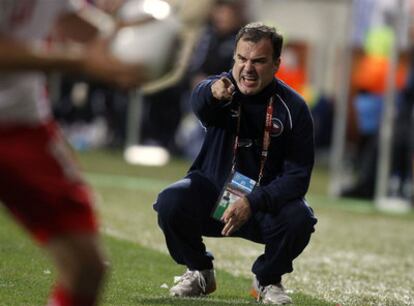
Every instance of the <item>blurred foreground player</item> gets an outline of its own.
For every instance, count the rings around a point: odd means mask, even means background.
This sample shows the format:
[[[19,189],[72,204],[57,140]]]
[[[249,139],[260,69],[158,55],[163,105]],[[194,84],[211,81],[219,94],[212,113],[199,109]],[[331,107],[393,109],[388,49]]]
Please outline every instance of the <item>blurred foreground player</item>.
[[[78,169],[59,132],[55,123],[51,117],[50,108],[45,92],[43,72],[59,71],[65,73],[77,73],[86,74],[96,79],[126,88],[139,85],[143,79],[137,72],[138,67],[122,64],[106,52],[104,44],[97,40],[104,33],[77,13],[74,6],[66,0],[2,0],[0,7],[0,200],[8,209],[19,223],[23,225],[38,243],[42,245],[51,256],[56,266],[58,275],[55,287],[51,294],[48,305],[52,306],[83,306],[96,305],[99,290],[105,272],[104,260],[98,236],[97,220],[94,213],[90,192],[81,177]],[[59,33],[84,44],[82,48],[46,52],[40,47],[52,28],[57,29]]]

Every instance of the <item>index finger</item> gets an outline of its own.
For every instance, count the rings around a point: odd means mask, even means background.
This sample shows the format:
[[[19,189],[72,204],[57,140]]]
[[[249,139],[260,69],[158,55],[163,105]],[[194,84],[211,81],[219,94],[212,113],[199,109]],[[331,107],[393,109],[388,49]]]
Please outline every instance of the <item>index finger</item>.
[[[234,230],[234,225],[231,218],[230,218],[228,222],[225,225],[221,233],[223,236],[227,236],[231,235],[231,234]]]
[[[228,92],[231,93],[235,89],[234,85],[229,78],[225,77],[222,77],[220,80],[222,81],[226,89],[228,89]]]
[[[231,85],[232,85],[232,83],[230,79],[226,77],[221,77],[220,79],[224,84],[227,88],[228,87]]]

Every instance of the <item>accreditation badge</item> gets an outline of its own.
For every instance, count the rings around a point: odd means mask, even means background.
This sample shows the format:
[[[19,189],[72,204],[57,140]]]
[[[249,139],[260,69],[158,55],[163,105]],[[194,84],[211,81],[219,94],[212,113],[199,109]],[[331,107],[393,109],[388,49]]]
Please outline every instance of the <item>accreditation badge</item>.
[[[231,177],[224,186],[216,205],[211,216],[215,219],[220,221],[226,209],[231,205],[238,199],[250,193],[256,185],[256,181],[236,171],[235,171]]]

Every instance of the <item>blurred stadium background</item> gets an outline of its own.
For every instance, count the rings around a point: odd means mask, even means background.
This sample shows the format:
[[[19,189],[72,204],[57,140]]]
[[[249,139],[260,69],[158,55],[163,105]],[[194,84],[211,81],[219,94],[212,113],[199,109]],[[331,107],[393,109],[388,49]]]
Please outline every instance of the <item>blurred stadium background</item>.
[[[286,286],[293,289],[294,297],[301,293],[309,298],[295,300],[298,305],[311,305],[314,297],[331,305],[414,305],[414,222],[413,206],[414,132],[413,26],[414,0],[222,0],[216,2],[234,5],[245,21],[259,20],[274,26],[286,37],[279,77],[296,89],[307,101],[313,113],[316,127],[317,161],[308,198],[319,219],[315,235],[306,251],[295,263],[295,273],[286,277]],[[118,49],[118,56],[134,57],[134,51],[154,55],[148,60],[154,69],[152,81],[142,87],[127,94],[83,78],[54,75],[49,76],[49,92],[54,104],[55,114],[70,142],[78,154],[87,178],[95,188],[102,220],[102,233],[119,240],[132,242],[125,250],[145,249],[160,255],[167,252],[151,206],[158,192],[170,183],[183,176],[196,152],[203,135],[187,106],[188,94],[197,73],[195,67],[205,40],[205,28],[213,22],[211,15],[217,3],[212,0],[124,0],[87,0],[126,23],[130,18],[152,17],[154,25],[148,24],[131,26]],[[250,263],[260,253],[261,247],[238,239],[208,240],[207,245],[215,254],[217,268],[245,281],[250,277]],[[8,271],[7,234],[0,239],[0,275],[0,297],[13,302],[13,282],[29,278],[18,271]],[[151,288],[161,296],[167,293],[158,287],[164,282],[170,284],[166,273],[140,292],[145,295]],[[136,300],[134,304],[173,304],[170,300]],[[118,305],[108,293],[104,301],[108,305]],[[215,301],[213,296],[213,305],[236,304],[240,302]],[[12,252],[19,252],[21,246],[13,244]],[[110,280],[108,287],[116,286],[115,281]],[[25,299],[20,305],[31,305]],[[122,262],[122,253],[115,258]],[[163,262],[174,264],[163,257]]]
[[[331,176],[328,192],[334,196],[347,196],[374,200],[378,209],[406,212],[412,208],[413,191],[412,174],[413,162],[412,107],[414,94],[412,72],[413,68],[413,5],[411,0],[321,0],[313,1],[249,0],[202,0],[195,3],[184,0],[128,0],[90,0],[96,5],[126,24],[132,20],[142,20],[139,24],[126,27],[119,32],[111,46],[113,53],[125,61],[146,61],[152,80],[141,88],[129,93],[117,91],[81,78],[53,75],[50,79],[50,90],[54,103],[55,114],[74,147],[79,150],[114,147],[125,149],[125,158],[133,164],[163,165],[173,156],[193,159],[199,148],[203,137],[203,132],[192,115],[187,100],[192,87],[202,76],[227,70],[231,65],[231,53],[235,32],[243,23],[256,20],[275,26],[285,37],[281,68],[277,75],[303,95],[313,112],[316,130],[316,141],[319,163],[329,165]]]

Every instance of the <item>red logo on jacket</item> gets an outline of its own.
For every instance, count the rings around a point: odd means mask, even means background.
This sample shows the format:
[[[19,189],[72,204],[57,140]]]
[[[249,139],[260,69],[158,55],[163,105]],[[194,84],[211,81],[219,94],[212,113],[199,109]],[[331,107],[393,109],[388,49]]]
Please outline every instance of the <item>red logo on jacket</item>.
[[[283,132],[284,128],[283,124],[280,119],[276,118],[272,118],[272,124],[270,134],[272,137],[276,137],[281,135]]]

